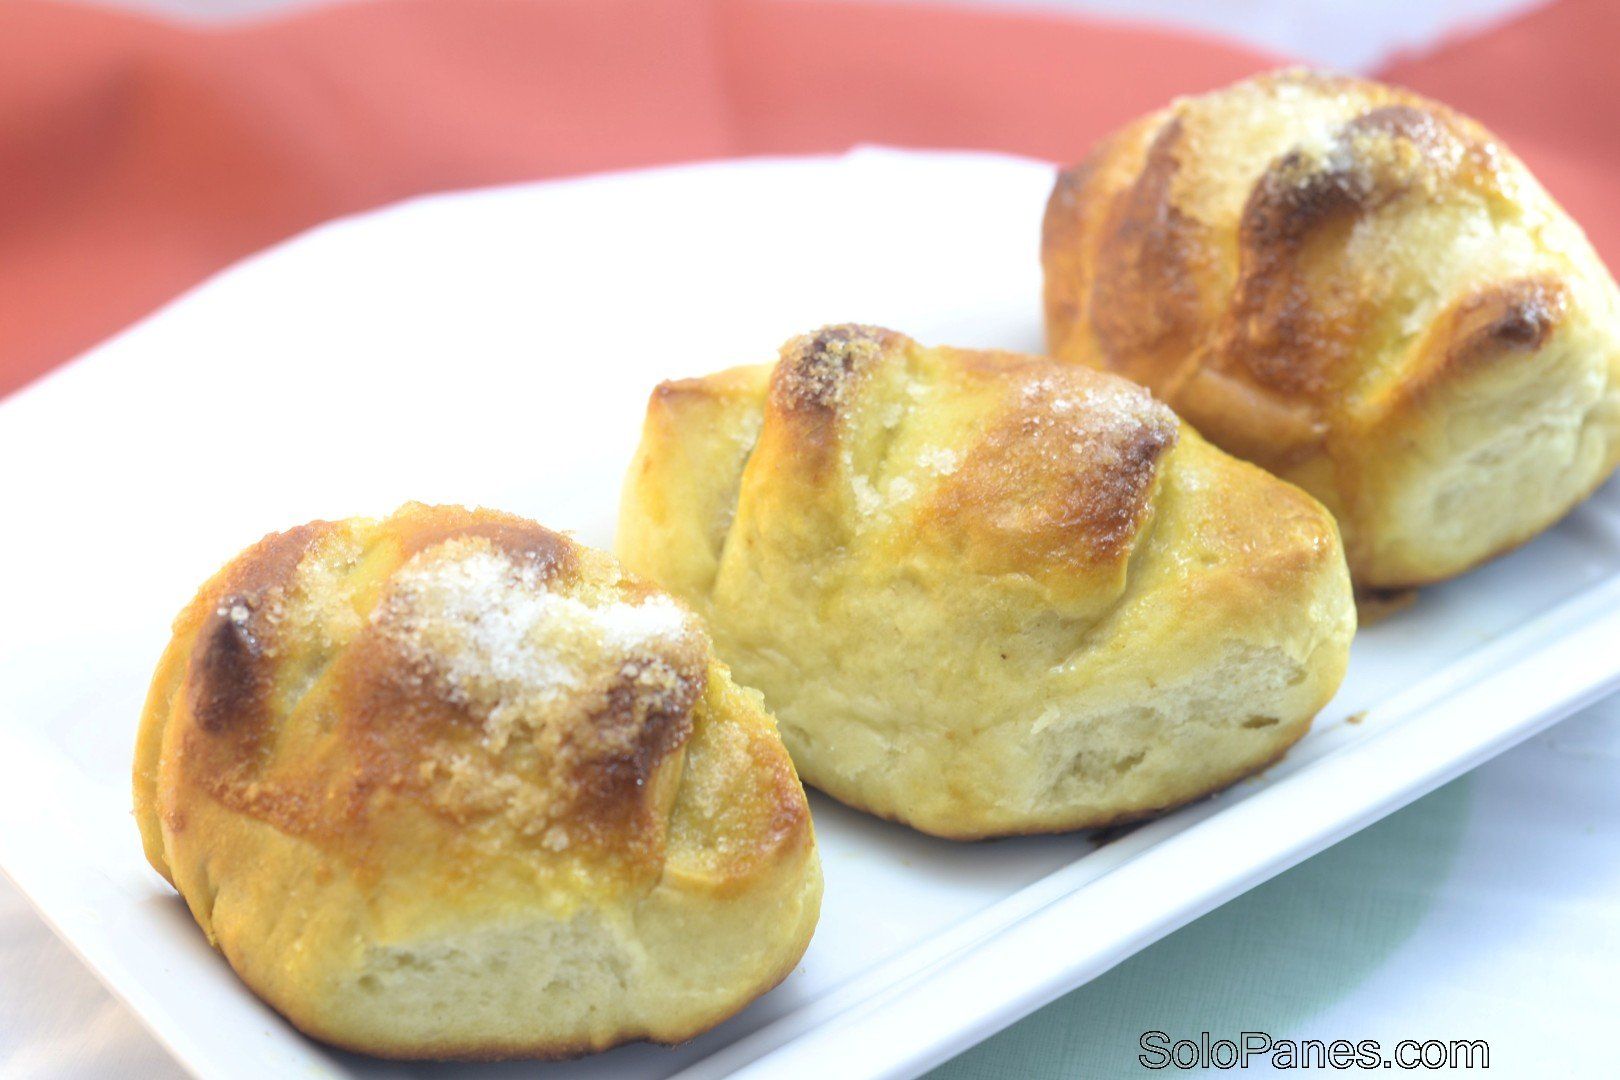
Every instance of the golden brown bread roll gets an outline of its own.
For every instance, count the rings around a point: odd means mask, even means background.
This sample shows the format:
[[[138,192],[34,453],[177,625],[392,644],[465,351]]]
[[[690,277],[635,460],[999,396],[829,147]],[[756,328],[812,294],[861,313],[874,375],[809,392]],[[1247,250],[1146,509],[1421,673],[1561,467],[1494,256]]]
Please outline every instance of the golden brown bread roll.
[[[1348,77],[1285,70],[1174,103],[1118,132],[1059,178],[1047,209],[1044,231],[1045,304],[1050,349],[1059,358],[1092,364],[1145,383],[1216,444],[1306,488],[1336,514],[1357,585],[1378,590],[1419,585],[1454,575],[1539,533],[1592,491],[1620,461],[1620,343],[1615,284],[1580,231],[1513,155],[1477,123],[1410,92]]]
[[[624,575],[611,558],[510,514],[409,505],[385,521],[317,522],[265,538],[215,575],[178,619],[143,714],[135,764],[135,809],[149,861],[176,886],[204,931],[248,985],[307,1034],[350,1049],[397,1058],[564,1056],[633,1039],[679,1042],[723,1020],[783,978],[803,954],[817,917],[822,881],[803,790],[758,694],[735,686],[695,616],[649,585]]]
[[[1139,387],[1109,375],[1023,355],[922,347],[899,333],[841,325],[787,343],[777,364],[664,384],[654,393],[621,508],[618,550],[627,567],[655,579],[708,617],[718,651],[745,683],[763,690],[804,779],[844,802],[942,836],[965,838],[1099,826],[1150,814],[1211,792],[1272,762],[1300,737],[1342,680],[1355,616],[1335,523],[1309,495],[1209,446]]]

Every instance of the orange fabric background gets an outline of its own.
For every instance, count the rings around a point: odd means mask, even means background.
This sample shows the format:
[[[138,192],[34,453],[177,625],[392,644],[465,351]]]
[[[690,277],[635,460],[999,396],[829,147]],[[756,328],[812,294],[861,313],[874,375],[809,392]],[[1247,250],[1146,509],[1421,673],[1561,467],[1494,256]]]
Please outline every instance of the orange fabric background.
[[[429,191],[706,157],[837,150],[859,142],[991,149],[1072,160],[1108,129],[1178,93],[1205,90],[1280,61],[1256,51],[1183,33],[1034,13],[837,0],[388,0],[314,8],[271,20],[201,28],[43,0],[0,0],[0,394],[97,342],[231,261],[329,217]],[[1481,116],[1525,155],[1607,251],[1620,254],[1620,227],[1611,210],[1620,145],[1620,105],[1606,61],[1620,43],[1620,9],[1600,0],[1563,0],[1504,27],[1392,65],[1387,74]]]

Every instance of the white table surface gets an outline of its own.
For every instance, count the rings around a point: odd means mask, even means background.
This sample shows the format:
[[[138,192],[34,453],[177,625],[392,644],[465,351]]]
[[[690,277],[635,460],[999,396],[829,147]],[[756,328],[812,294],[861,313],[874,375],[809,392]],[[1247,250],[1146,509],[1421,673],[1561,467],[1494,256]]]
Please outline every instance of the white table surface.
[[[953,1080],[1049,1076],[1070,1079],[1152,1074],[1136,1065],[1138,1037],[1150,1028],[1193,1038],[1206,1029],[1221,1037],[1259,1029],[1279,1038],[1367,1039],[1483,1038],[1491,1042],[1493,1076],[1616,1076],[1615,1054],[1602,1044],[1620,1001],[1620,697],[1586,711],[1180,931],[937,1071]],[[0,877],[0,1075],[9,1078],[143,1078],[181,1075],[166,1053],[53,936],[12,886]],[[1037,0],[1041,3],[1196,24],[1321,63],[1368,68],[1393,48],[1421,45],[1454,27],[1528,5],[1517,0]],[[287,0],[120,0],[129,5],[195,13],[275,7]]]

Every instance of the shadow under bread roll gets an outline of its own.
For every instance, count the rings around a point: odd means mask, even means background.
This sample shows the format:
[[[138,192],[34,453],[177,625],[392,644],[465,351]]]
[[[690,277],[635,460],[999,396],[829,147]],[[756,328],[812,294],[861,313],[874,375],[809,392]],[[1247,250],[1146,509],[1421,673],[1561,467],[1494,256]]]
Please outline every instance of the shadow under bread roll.
[[[1211,447],[1140,387],[1109,375],[1036,357],[923,346],[898,333],[866,326],[833,326],[787,343],[777,364],[662,384],[653,395],[622,503],[617,549],[626,566],[659,582],[707,617],[718,651],[745,684],[762,689],[804,780],[846,803],[944,837],[969,838],[1094,827],[1139,818],[1205,795],[1271,763],[1299,738],[1342,681],[1355,618],[1348,576],[1333,519],[1306,493]]]
[[[1046,323],[1053,355],[1125,375],[1151,388],[1212,442],[1311,491],[1339,520],[1356,586],[1370,590],[1402,589],[1446,579],[1536,536],[1602,483],[1620,460],[1620,302],[1613,279],[1578,228],[1514,155],[1476,122],[1410,92],[1356,78],[1284,70],[1176,102],[1114,134],[1058,179],[1046,211],[1043,240]]]
[[[270,536],[221,569],[177,620],[142,717],[134,774],[136,813],[149,862],[179,890],[202,929],[251,988],[307,1034],[351,1050],[404,1059],[575,1055],[634,1039],[680,1042],[727,1018],[787,975],[803,953],[817,920],[822,880],[804,793],[758,694],[735,686],[696,616],[652,586],[624,574],[612,558],[521,518],[489,511],[409,505],[384,521],[316,522]]]

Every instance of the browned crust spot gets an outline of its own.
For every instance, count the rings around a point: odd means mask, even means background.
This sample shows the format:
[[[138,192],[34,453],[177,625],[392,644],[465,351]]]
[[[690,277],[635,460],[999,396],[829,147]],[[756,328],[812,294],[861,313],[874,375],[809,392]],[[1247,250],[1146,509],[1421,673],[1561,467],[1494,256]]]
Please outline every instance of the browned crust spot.
[[[1393,194],[1381,190],[1375,178],[1353,158],[1335,153],[1323,162],[1295,149],[1272,163],[1253,188],[1238,225],[1239,279],[1218,354],[1221,361],[1247,374],[1258,389],[1289,397],[1313,399],[1329,387],[1331,375],[1348,355],[1355,313],[1324,308],[1317,303],[1303,267],[1307,246],[1314,241],[1329,247],[1348,233],[1349,226]]]
[[[1458,301],[1432,324],[1413,369],[1396,387],[1390,408],[1417,407],[1437,391],[1501,358],[1526,356],[1540,350],[1563,322],[1569,305],[1568,289],[1560,280],[1536,276],[1493,284]]]
[[[225,734],[229,729],[246,736],[264,720],[270,668],[265,655],[272,630],[259,615],[269,593],[287,586],[308,550],[336,527],[327,522],[315,522],[266,537],[238,558],[221,581],[219,596],[198,630],[188,670],[189,704],[200,728],[212,734]]]
[[[621,807],[652,779],[657,769],[691,737],[694,707],[706,688],[708,671],[701,654],[684,658],[666,690],[650,695],[640,680],[643,671],[636,664],[622,671],[605,693],[601,706],[588,713],[588,723],[598,729],[615,729],[629,732],[628,745],[594,756],[584,779],[584,793],[601,818]]]
[[[1113,369],[1134,373],[1143,371],[1173,387],[1181,368],[1197,361],[1196,346],[1204,326],[1200,286],[1202,253],[1208,242],[1205,226],[1176,206],[1173,190],[1186,133],[1180,117],[1164,124],[1149,146],[1144,162],[1134,182],[1113,200],[1105,221],[1088,309],[1098,345]]]
[[[1447,353],[1447,367],[1464,369],[1481,361],[1502,355],[1537,351],[1544,345],[1559,324],[1568,306],[1568,289],[1562,282],[1545,278],[1529,278],[1504,283],[1467,298],[1455,310],[1447,336],[1451,343]]]
[[[880,361],[884,353],[901,342],[901,336],[879,327],[856,324],[828,325],[811,334],[792,339],[783,348],[771,382],[771,403],[780,410],[789,413],[829,414],[835,412],[847,394],[849,386],[865,371]]]
[[[199,631],[190,669],[190,705],[200,727],[210,733],[219,735],[231,722],[242,722],[262,715],[266,679],[262,664],[263,650],[249,623],[259,601],[250,594],[227,594],[206,618]]]
[[[1175,415],[1140,387],[1110,375],[1035,359],[980,353],[965,362],[968,369],[999,375],[1007,383],[1010,403],[935,496],[928,516],[949,534],[974,537],[979,559],[1004,556],[1009,568],[1047,567],[1065,574],[1126,558],[1145,519],[1160,464],[1179,436]]]
[[[1441,123],[1432,110],[1407,103],[1396,103],[1373,108],[1348,121],[1344,126],[1344,132],[1352,138],[1359,132],[1373,133],[1405,140],[1432,151],[1445,137],[1441,129]]]

